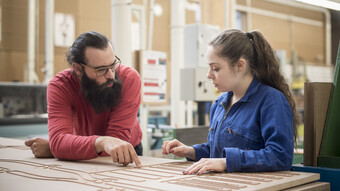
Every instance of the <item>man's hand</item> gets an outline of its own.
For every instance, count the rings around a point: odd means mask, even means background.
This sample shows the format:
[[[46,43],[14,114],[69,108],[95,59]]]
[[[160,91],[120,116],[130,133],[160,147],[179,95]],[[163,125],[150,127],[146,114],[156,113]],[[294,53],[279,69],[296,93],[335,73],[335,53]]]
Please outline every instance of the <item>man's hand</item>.
[[[31,148],[32,152],[36,158],[52,158],[54,157],[50,149],[48,140],[47,140],[40,138],[35,138],[25,141],[25,145]]]
[[[129,143],[124,141],[117,138],[106,136],[101,136],[96,139],[95,144],[95,148],[97,153],[104,151],[111,156],[114,163],[118,162],[116,163],[122,164],[125,166],[131,163],[135,162],[135,163],[138,168],[141,167],[141,163],[135,151],[133,146]]]
[[[207,171],[224,172],[226,169],[226,158],[202,158],[202,159],[192,165],[185,170],[184,169],[183,174],[188,175],[195,173],[198,175],[200,175]]]
[[[168,154],[171,153],[179,157],[186,157],[191,159],[194,160],[196,159],[195,153],[195,149],[192,147],[187,146],[176,139],[175,139],[171,141],[164,141],[162,147],[161,146],[163,155],[164,154]]]

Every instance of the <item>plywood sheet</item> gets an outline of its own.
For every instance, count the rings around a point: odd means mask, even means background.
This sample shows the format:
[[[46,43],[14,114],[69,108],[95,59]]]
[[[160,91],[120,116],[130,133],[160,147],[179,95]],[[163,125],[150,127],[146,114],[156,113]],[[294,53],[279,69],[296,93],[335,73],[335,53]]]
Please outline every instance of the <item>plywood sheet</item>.
[[[287,172],[243,173],[207,173],[200,176],[194,175],[182,175],[181,171],[193,163],[190,162],[150,157],[140,157],[143,167],[137,169],[133,164],[126,167],[112,163],[110,157],[100,157],[92,160],[76,161],[64,161],[56,159],[38,159],[34,158],[30,150],[25,147],[22,141],[0,138],[0,185],[7,190],[49,190],[49,191],[66,189],[69,190],[172,190],[280,190],[308,183],[313,182],[319,179],[319,174],[296,172]]]
[[[304,141],[304,166],[317,166],[317,158],[319,155],[320,147],[324,130],[326,117],[328,106],[332,85],[332,83],[312,82],[305,82],[305,103],[304,108],[305,119],[304,134],[305,132]]]
[[[329,191],[330,189],[330,183],[326,182],[314,182],[312,183],[303,185],[287,189],[283,190],[286,191]]]

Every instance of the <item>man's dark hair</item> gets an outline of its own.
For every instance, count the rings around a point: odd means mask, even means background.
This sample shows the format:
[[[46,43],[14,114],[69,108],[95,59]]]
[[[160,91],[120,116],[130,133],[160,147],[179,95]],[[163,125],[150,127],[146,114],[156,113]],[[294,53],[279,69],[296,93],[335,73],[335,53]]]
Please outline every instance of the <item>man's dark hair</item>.
[[[67,60],[70,65],[74,62],[78,63],[87,64],[87,61],[85,55],[85,51],[87,47],[91,47],[96,48],[102,50],[106,49],[109,43],[111,44],[110,40],[105,36],[104,35],[94,31],[90,31],[88,32],[82,33],[75,41],[69,49],[67,53]]]

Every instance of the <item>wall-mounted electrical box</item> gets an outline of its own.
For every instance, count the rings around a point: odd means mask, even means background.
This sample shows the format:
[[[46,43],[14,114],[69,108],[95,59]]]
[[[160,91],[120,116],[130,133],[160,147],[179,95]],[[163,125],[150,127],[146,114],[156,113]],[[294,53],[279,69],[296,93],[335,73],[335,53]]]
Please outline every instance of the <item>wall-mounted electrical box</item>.
[[[211,101],[215,99],[216,99],[215,90],[211,80],[210,81],[207,77],[208,68],[206,67],[199,67],[197,68],[187,68],[181,69],[180,75],[181,79],[181,98],[182,100],[203,101]]]
[[[184,66],[185,68],[189,67],[207,67],[205,53],[206,55],[207,48],[209,43],[215,36],[219,34],[220,30],[218,26],[203,24],[189,24],[191,25],[186,25],[184,28],[184,61]]]

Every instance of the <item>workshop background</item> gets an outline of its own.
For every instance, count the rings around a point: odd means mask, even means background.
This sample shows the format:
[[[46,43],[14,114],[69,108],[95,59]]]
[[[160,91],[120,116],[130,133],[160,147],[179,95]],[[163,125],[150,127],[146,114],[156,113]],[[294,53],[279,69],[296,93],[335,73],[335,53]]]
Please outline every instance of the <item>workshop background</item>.
[[[0,0],[0,136],[22,139],[34,137],[47,137],[46,87],[50,79],[58,72],[69,67],[65,55],[68,48],[79,34],[93,30],[110,37],[123,64],[134,67],[140,72],[142,80],[146,80],[152,71],[157,71],[158,86],[152,89],[144,82],[142,88],[142,102],[138,115],[143,133],[143,143],[146,156],[167,157],[161,154],[160,149],[162,141],[176,138],[188,145],[205,142],[208,134],[209,118],[209,107],[219,94],[206,77],[208,67],[205,61],[205,53],[209,40],[224,29],[237,28],[245,31],[260,30],[276,51],[283,72],[293,93],[302,122],[298,130],[298,142],[294,157],[294,164],[308,163],[312,166],[319,166],[316,162],[326,121],[328,105],[336,77],[334,75],[340,36],[340,0],[330,1],[336,4],[326,8],[321,5],[312,5],[296,0],[142,0]],[[308,157],[304,159],[304,142],[306,138],[312,146],[307,145]],[[159,64],[151,68],[147,63],[151,60],[159,60]],[[306,123],[313,129],[317,125],[321,126],[321,130],[306,129]],[[314,91],[316,96],[308,97],[308,91]],[[329,84],[321,87],[313,82]],[[306,95],[308,99],[310,105],[306,105]],[[306,114],[311,121],[306,122]],[[310,84],[306,89],[305,83]],[[339,132],[339,125],[335,132]],[[318,120],[314,123],[314,118]]]

